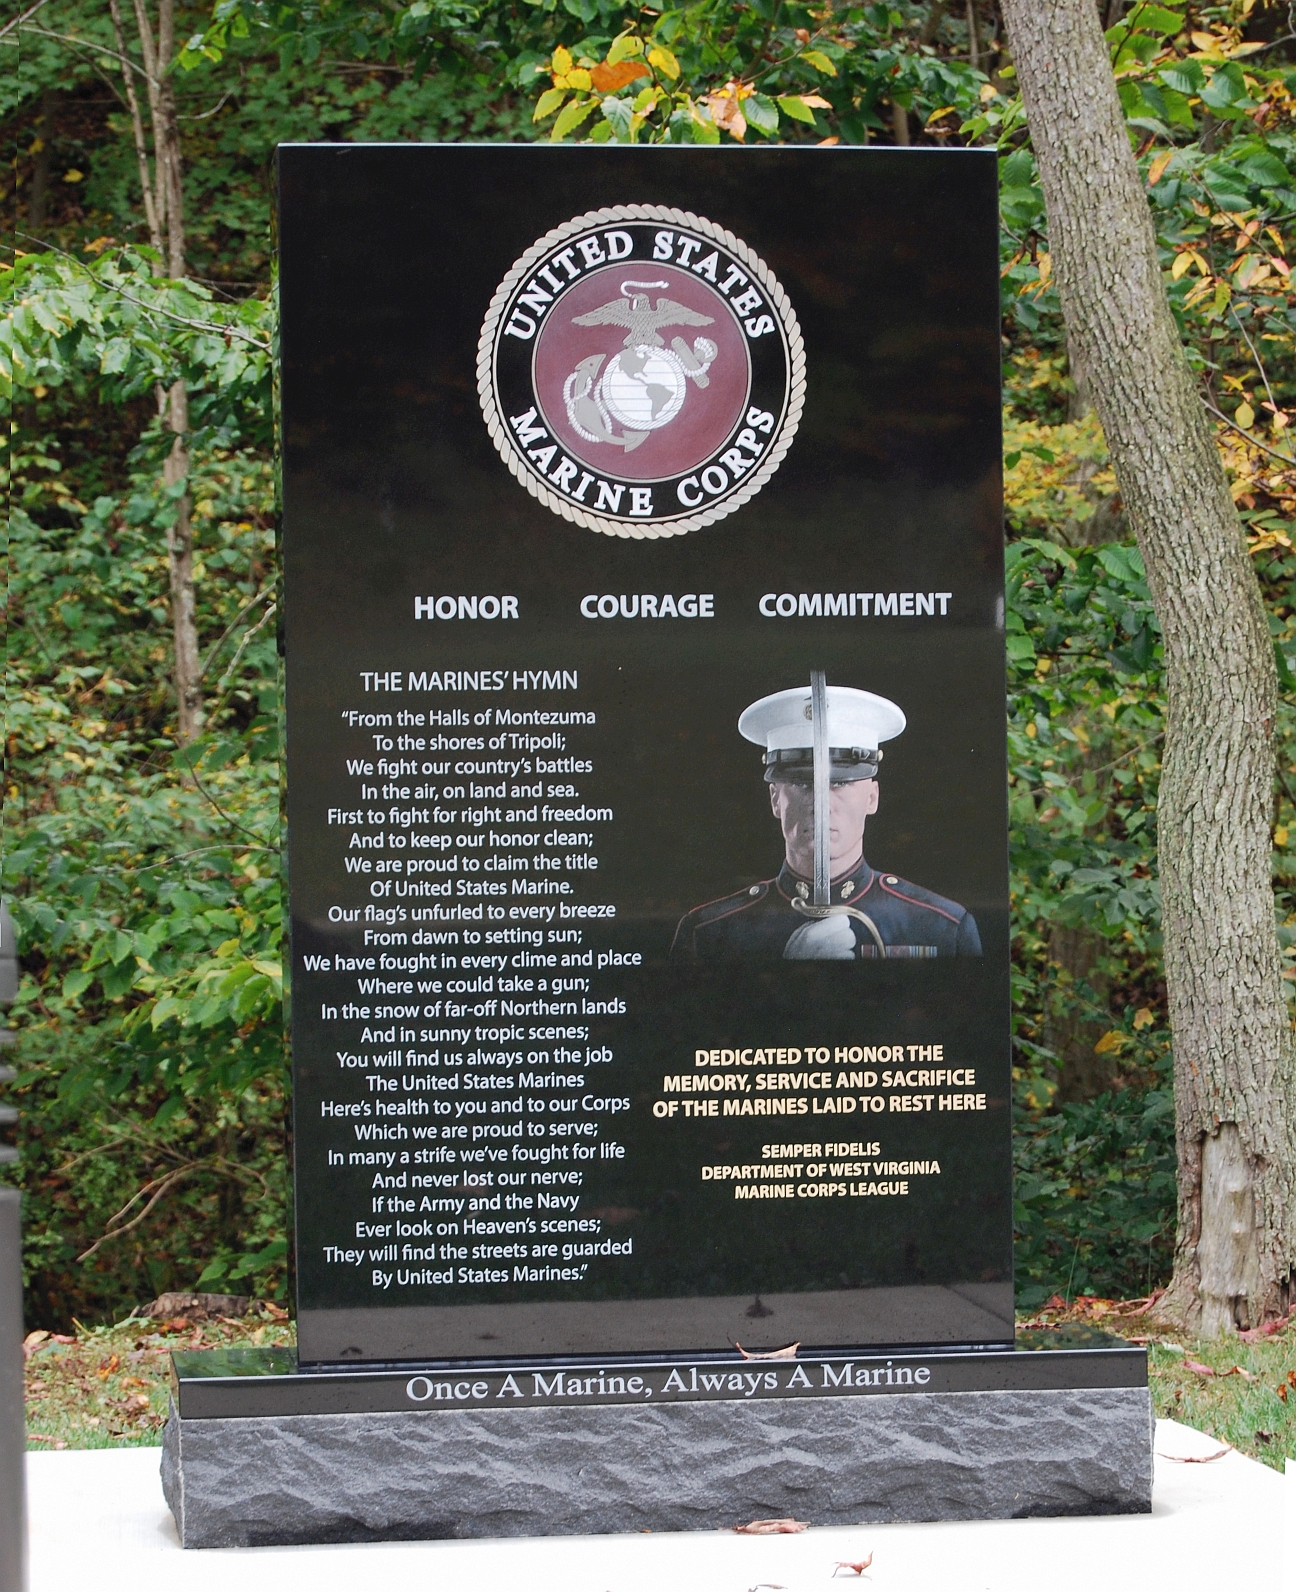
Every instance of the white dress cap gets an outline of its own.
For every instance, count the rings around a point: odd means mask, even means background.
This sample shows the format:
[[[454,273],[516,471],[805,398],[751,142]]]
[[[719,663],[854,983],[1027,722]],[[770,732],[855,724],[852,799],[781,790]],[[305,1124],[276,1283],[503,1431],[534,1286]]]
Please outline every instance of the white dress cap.
[[[841,686],[827,686],[827,736],[829,747],[876,750],[880,743],[900,735],[906,727],[905,713],[892,701],[864,690]],[[813,745],[811,694],[808,685],[773,693],[749,705],[739,717],[738,729],[745,738],[771,752],[792,749],[811,749]]]

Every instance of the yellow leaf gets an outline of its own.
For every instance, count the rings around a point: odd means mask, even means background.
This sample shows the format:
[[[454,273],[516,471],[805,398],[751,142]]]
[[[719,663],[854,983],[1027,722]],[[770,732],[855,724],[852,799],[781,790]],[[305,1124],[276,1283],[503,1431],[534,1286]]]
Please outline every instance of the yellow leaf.
[[[574,68],[567,76],[567,84],[572,88],[583,91],[588,91],[592,85],[592,73],[582,68]]]
[[[1122,1032],[1117,1030],[1110,1030],[1103,1035],[1094,1046],[1094,1053],[1101,1055],[1114,1054],[1119,1052],[1128,1041],[1128,1037]]]
[[[558,141],[582,123],[600,103],[597,99],[591,98],[584,101],[574,98],[568,102],[559,115],[551,132],[551,139]]]
[[[1046,286],[1051,276],[1051,255],[1046,251],[1040,251],[1038,258],[1039,281],[1041,287]]]
[[[1235,411],[1235,422],[1244,430],[1249,430],[1255,422],[1255,413],[1250,403],[1242,402]]]
[[[831,109],[831,103],[818,94],[804,94],[799,97],[804,105],[813,108]]]
[[[1280,848],[1284,848],[1287,846],[1289,833],[1287,827],[1280,825],[1275,828],[1273,836],[1274,845]]]
[[[84,173],[77,169],[73,168],[68,170],[65,174],[63,180],[65,183],[72,184],[78,183],[83,180]]]
[[[1177,255],[1171,270],[1172,280],[1179,280],[1186,272],[1192,264],[1192,255],[1190,251],[1184,251]]]
[[[647,58],[648,62],[667,77],[674,80],[680,76],[680,68],[677,59],[671,51],[661,46],[655,46],[648,51]]]
[[[943,117],[955,111],[957,107],[951,106],[945,106],[936,110],[929,116],[925,125],[929,127]]]
[[[1036,723],[1032,721],[1025,726],[1025,733],[1028,738],[1036,738],[1038,732]]]
[[[1160,155],[1152,162],[1148,172],[1148,186],[1153,188],[1159,181],[1173,157],[1175,151],[1171,150]]]
[[[994,84],[987,82],[982,85],[979,95],[980,101],[984,104],[997,97],[998,91]]]
[[[1152,1025],[1155,1020],[1155,1015],[1151,1008],[1143,1007],[1136,1011],[1133,1020],[1133,1026],[1136,1031]]]
[[[1198,50],[1207,53],[1218,53],[1222,42],[1214,35],[1194,30],[1190,35],[1191,40]]]
[[[823,75],[837,76],[837,68],[828,56],[819,50],[809,50],[804,52],[802,58]]]
[[[572,70],[573,59],[570,53],[565,47],[558,46],[553,53],[551,64],[551,71],[556,75],[564,76]]]
[[[554,87],[544,92],[537,103],[533,116],[533,121],[538,121],[547,116],[559,107],[566,96],[566,89],[562,87]]]
[[[608,51],[606,59],[608,65],[614,65],[630,56],[642,55],[644,51],[643,39],[632,33],[623,33],[614,40]]]

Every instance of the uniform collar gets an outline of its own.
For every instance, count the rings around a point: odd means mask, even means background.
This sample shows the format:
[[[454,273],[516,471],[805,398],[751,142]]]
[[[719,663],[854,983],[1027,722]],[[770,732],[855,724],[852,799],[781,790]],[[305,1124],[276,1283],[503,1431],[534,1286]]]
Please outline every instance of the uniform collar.
[[[869,888],[875,876],[873,871],[862,857],[851,870],[832,884],[830,898],[834,904],[848,903]],[[799,897],[804,900],[811,900],[813,891],[812,883],[795,872],[785,860],[777,878],[777,884],[781,893],[789,900]]]

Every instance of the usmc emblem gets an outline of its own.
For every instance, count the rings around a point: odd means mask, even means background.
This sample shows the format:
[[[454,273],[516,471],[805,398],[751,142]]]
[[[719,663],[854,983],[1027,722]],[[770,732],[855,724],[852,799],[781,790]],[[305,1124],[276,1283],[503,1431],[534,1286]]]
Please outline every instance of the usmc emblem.
[[[513,475],[534,497],[567,520],[605,534],[640,538],[683,534],[716,522],[746,504],[774,475],[795,435],[804,402],[805,364],[801,332],[786,293],[764,262],[734,234],[697,215],[666,207],[634,204],[585,213],[546,234],[515,263],[493,297],[479,340],[478,388],[483,414],[496,448]]]

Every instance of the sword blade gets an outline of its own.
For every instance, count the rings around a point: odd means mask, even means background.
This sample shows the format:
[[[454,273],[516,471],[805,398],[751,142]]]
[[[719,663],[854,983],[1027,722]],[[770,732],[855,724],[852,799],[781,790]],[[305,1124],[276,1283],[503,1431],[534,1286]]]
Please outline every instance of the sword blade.
[[[813,748],[814,873],[813,878],[813,904],[819,908],[830,905],[830,765],[827,714],[826,676],[823,670],[812,670],[811,675],[811,697]]]

